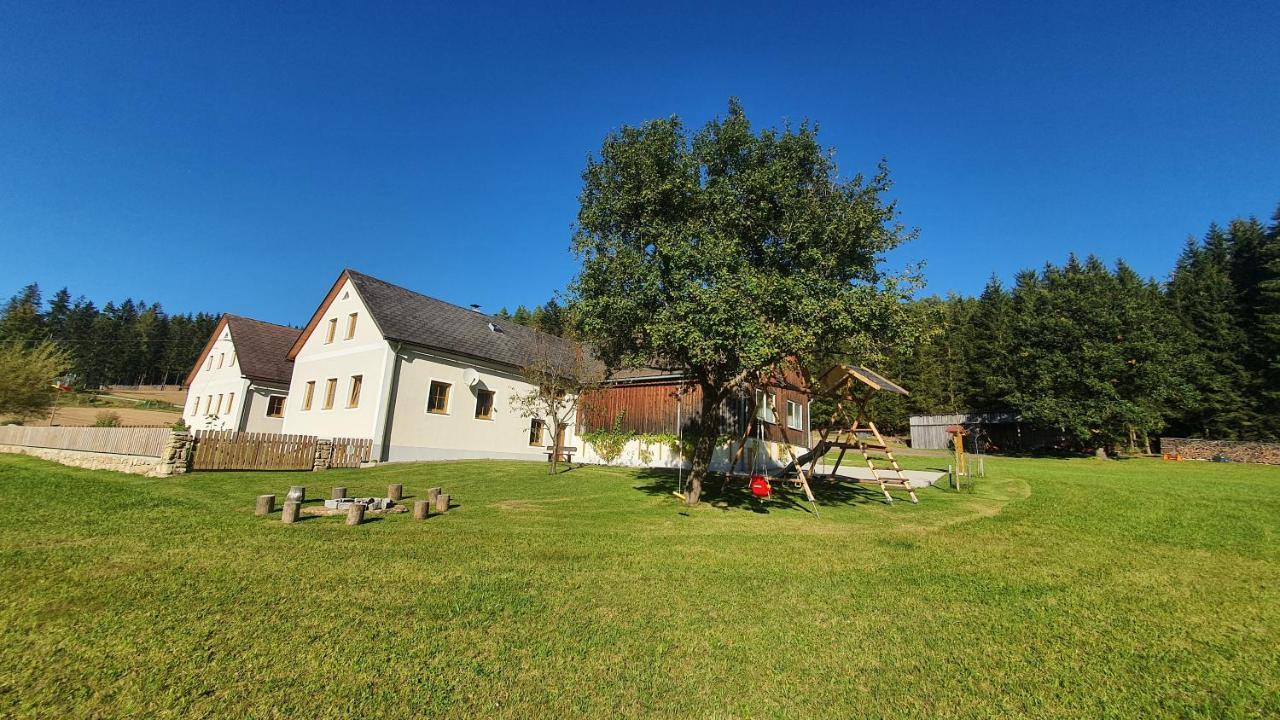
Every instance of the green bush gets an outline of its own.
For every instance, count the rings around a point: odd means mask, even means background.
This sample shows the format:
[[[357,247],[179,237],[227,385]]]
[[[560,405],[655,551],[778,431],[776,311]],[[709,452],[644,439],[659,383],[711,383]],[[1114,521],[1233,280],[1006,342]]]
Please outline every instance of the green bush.
[[[634,437],[634,432],[622,430],[623,412],[619,412],[615,418],[612,428],[604,428],[586,432],[581,436],[585,442],[591,444],[598,456],[607,464],[611,464],[619,458],[627,441]]]
[[[96,414],[93,427],[120,427],[122,420],[118,413],[111,411],[101,411]]]

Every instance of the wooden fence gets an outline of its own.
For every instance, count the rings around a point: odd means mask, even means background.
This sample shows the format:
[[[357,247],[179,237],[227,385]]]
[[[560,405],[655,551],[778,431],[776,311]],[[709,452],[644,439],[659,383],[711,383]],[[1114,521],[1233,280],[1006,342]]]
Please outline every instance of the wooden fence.
[[[196,431],[195,436],[195,449],[192,465],[193,470],[310,470],[314,467],[317,438],[313,436],[231,431]]]
[[[172,432],[168,427],[139,427],[121,428],[99,427],[38,427],[6,426],[0,428],[0,445],[9,445],[139,456],[162,457]]]
[[[369,461],[371,455],[372,445],[372,439],[350,438],[333,438],[332,443],[332,456],[329,463],[330,468],[359,468],[362,463]]]

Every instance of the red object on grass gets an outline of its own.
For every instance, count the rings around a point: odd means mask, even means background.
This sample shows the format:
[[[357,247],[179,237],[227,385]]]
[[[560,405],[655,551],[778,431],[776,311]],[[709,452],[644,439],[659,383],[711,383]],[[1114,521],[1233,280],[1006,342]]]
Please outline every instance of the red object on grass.
[[[762,475],[752,475],[750,483],[750,489],[753,495],[759,498],[768,498],[772,495],[771,487],[767,479]]]

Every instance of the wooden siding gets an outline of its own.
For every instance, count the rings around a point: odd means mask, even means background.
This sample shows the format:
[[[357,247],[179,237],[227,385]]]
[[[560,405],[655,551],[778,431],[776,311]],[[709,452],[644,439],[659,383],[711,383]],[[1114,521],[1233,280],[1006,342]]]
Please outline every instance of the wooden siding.
[[[35,427],[7,426],[0,428],[0,444],[44,448],[154,457],[161,457],[172,433],[168,427],[141,427],[121,428],[99,427]]]
[[[650,434],[678,434],[682,424],[685,432],[695,432],[702,401],[702,391],[695,387],[687,390],[677,403],[678,382],[661,382],[611,386],[584,396],[580,407],[578,421],[580,432],[612,427],[621,413],[620,427],[625,431]],[[808,405],[809,397],[800,391],[780,388],[768,388],[776,397],[776,427],[766,431],[767,439],[779,440],[778,430],[782,430],[790,444],[807,447]],[[727,400],[722,408],[722,433],[739,438],[745,429],[749,404],[747,397],[743,395]],[[801,429],[786,429],[786,400],[799,403],[802,409]]]

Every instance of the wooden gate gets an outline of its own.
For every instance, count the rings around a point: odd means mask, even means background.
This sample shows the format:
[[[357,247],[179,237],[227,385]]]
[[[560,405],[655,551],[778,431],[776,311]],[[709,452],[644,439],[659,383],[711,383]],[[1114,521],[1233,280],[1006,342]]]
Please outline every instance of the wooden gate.
[[[332,455],[329,466],[333,468],[359,468],[362,463],[369,461],[371,455],[372,439],[350,438],[333,438],[332,443]]]
[[[315,459],[316,436],[247,432],[221,431],[196,431],[195,436],[195,449],[192,465],[193,470],[312,470]]]

